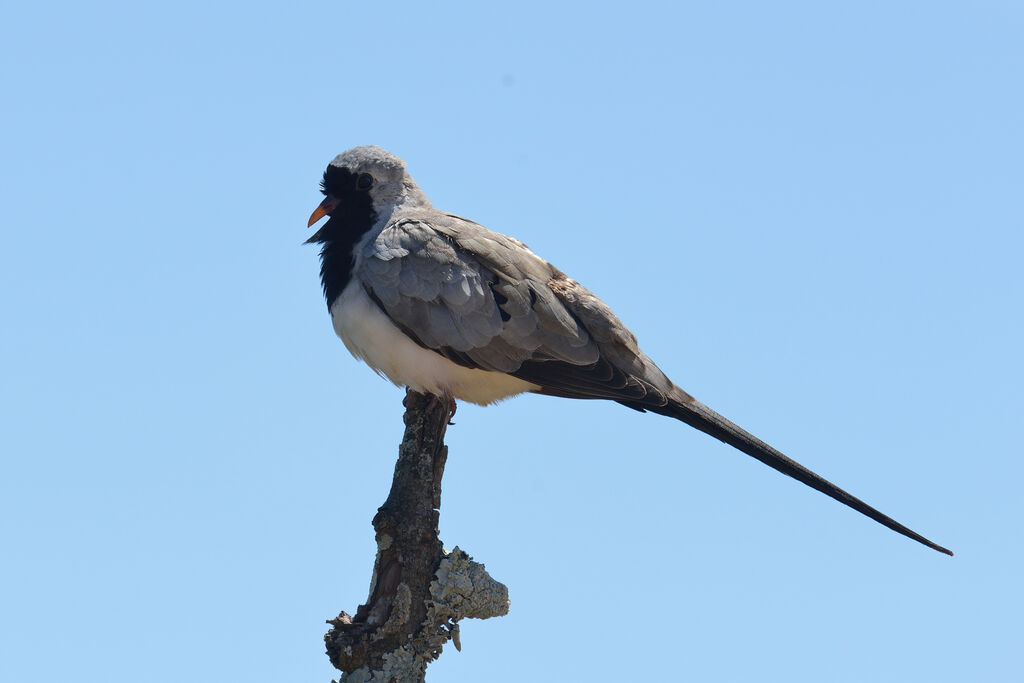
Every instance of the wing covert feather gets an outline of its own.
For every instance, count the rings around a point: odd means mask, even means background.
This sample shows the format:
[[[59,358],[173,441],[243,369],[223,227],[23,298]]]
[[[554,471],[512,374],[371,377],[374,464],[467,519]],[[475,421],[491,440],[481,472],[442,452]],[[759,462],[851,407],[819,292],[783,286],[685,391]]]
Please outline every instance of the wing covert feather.
[[[601,300],[528,249],[522,242],[453,215],[434,212],[426,215],[395,220],[365,247],[356,276],[393,321],[419,343],[462,365],[512,374],[545,387],[548,393],[577,397],[649,402],[661,406],[673,385],[639,349],[633,336]]]
[[[510,373],[530,358],[555,359],[579,365],[595,361],[600,353],[587,331],[546,284],[557,270],[510,238],[491,232],[473,223],[438,213],[421,220],[401,219],[386,227],[365,249],[356,275],[391,319],[424,346],[445,353],[444,349],[454,350],[463,362],[470,361],[483,369]]]

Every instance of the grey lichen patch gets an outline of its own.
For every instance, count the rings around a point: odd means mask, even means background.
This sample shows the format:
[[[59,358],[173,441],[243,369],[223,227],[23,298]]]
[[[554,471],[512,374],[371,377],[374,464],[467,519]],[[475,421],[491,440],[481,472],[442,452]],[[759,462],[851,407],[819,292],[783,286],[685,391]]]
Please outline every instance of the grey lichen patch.
[[[383,670],[374,671],[365,667],[342,675],[338,683],[420,683],[424,681],[426,668],[429,660],[415,654],[414,650],[409,646],[403,646],[383,656]]]
[[[388,614],[386,619],[374,633],[370,635],[370,640],[375,641],[389,638],[407,631],[406,625],[410,618],[412,606],[412,593],[407,583],[400,583],[397,587],[393,598],[379,603],[381,605],[386,605]]]
[[[403,582],[397,587],[392,609],[390,620],[396,629],[404,625],[409,619],[411,613],[412,595],[409,585]]]
[[[457,546],[442,559],[429,588],[432,601],[431,611],[454,622],[466,617],[484,619],[504,615],[508,613],[510,603],[506,586],[495,580],[487,573],[484,565],[473,561],[471,557]]]

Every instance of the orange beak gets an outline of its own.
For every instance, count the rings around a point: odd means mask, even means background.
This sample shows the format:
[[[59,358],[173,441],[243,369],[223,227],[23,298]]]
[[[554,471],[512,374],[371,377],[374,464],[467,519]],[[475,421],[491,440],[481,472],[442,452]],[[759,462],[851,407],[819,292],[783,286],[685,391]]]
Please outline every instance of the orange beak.
[[[329,215],[336,207],[340,203],[338,199],[328,195],[318,206],[311,215],[308,222],[307,227],[310,227],[325,216]]]

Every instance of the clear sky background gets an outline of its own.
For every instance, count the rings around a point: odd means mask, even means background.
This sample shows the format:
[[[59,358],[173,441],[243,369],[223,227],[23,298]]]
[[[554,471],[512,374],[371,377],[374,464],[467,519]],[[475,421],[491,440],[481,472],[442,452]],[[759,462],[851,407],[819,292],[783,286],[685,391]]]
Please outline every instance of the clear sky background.
[[[502,619],[463,622],[461,654],[449,648],[429,672],[430,681],[999,681],[1019,675],[1024,625],[1021,479],[1024,123],[1024,10],[1018,2],[416,3],[114,3],[9,4],[0,22],[0,298],[0,651],[0,679],[10,682],[322,681],[337,675],[323,654],[324,620],[366,600],[374,550],[370,519],[387,494],[401,431],[402,393],[350,357],[332,331],[320,290],[316,249],[302,244],[324,166],[335,154],[358,144],[379,144],[400,155],[436,205],[517,237],[604,298],[636,333],[645,349],[682,388],[818,472],[958,554],[952,559],[918,545],[679,423],[609,404],[527,396],[490,408],[462,406],[451,431],[441,519],[442,539],[471,553],[511,589],[511,613]]]

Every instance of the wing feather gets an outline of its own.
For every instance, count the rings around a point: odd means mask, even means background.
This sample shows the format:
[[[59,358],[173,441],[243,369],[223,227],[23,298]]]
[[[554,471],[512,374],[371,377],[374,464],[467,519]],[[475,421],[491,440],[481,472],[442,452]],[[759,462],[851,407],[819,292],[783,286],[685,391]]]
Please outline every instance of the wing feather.
[[[544,387],[542,392],[577,398],[605,398],[650,407],[664,406],[675,387],[638,348],[635,338],[601,300],[528,249],[523,243],[456,216],[433,211],[392,221],[364,250],[356,276],[393,322],[420,344],[461,365],[511,374]]]

